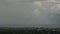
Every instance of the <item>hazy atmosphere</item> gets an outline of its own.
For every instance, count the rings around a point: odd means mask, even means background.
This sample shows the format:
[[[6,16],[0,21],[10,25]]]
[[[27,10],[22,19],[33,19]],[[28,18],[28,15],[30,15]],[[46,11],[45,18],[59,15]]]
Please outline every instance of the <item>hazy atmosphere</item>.
[[[30,27],[34,26],[41,27],[39,26],[50,27],[56,27],[54,26],[60,27],[60,2],[59,4],[60,1],[58,0],[0,0],[0,26],[3,26],[16,27],[14,26],[19,27]]]

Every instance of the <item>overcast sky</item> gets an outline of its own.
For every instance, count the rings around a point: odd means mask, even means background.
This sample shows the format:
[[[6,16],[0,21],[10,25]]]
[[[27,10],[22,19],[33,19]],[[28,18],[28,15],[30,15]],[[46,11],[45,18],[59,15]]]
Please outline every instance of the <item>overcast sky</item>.
[[[60,24],[60,8],[59,7],[60,6],[59,3],[56,2],[46,2],[47,0],[41,0],[38,2],[36,0],[0,0],[0,24],[1,24],[1,26],[20,26],[21,27],[21,26],[24,26],[25,27],[26,26],[30,27],[30,26],[47,26],[48,25],[48,26],[60,26],[59,24]],[[58,1],[60,1],[58,0]],[[42,25],[42,24],[44,24]],[[57,0],[56,0],[57,1]],[[44,1],[44,2],[43,1]],[[37,25],[38,24],[38,25]]]

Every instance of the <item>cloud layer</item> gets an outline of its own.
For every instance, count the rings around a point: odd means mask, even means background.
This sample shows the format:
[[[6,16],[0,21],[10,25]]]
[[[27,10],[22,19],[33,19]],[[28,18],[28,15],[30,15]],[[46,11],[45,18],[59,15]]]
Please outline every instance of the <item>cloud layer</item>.
[[[45,26],[46,24],[49,24],[50,27],[52,25],[52,26],[59,26],[60,23],[59,22],[60,22],[60,8],[59,8],[59,4],[56,4],[56,2],[54,2],[54,0],[53,0],[53,2],[49,0],[49,2],[47,0],[40,0],[40,1],[36,1],[36,0],[0,0],[0,24],[6,24],[11,26],[12,25],[13,26],[14,25],[15,26],[15,25],[18,25],[18,26],[31,26],[32,23],[34,26],[38,26],[36,24],[38,24],[42,26]],[[29,23],[30,25],[28,25]],[[42,25],[43,23],[44,25]],[[6,25],[3,25],[6,26]],[[53,24],[55,24],[53,25]],[[19,25],[18,24],[19,24]],[[22,24],[22,25],[21,25]],[[26,25],[27,24],[27,25]]]
[[[33,11],[35,16],[33,16],[34,20],[36,19],[37,20],[33,23],[37,22],[35,23],[46,24],[59,24],[60,20],[59,22],[60,19],[59,18],[60,11],[58,7],[59,7],[59,3],[58,6],[55,1],[54,3],[54,0],[53,1],[53,2],[50,0],[50,2],[43,1],[45,2],[41,1],[35,1],[34,4],[35,8],[36,7],[34,11]],[[39,10],[40,10],[40,11],[39,12]],[[34,17],[35,17],[35,18],[34,19]]]

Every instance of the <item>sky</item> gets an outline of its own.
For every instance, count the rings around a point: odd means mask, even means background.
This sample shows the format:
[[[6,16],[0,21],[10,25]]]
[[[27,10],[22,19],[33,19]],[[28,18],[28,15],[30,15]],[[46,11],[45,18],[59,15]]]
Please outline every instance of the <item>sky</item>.
[[[13,27],[11,26],[15,27],[19,27],[17,26],[22,27],[31,27],[35,26],[40,27],[40,26],[47,27],[56,27],[54,26],[60,27],[59,23],[60,25],[59,21],[60,23],[60,6],[58,1],[60,0],[38,0],[40,1],[34,0],[0,0],[0,26],[4,26]],[[57,2],[58,2],[58,3],[57,4]]]

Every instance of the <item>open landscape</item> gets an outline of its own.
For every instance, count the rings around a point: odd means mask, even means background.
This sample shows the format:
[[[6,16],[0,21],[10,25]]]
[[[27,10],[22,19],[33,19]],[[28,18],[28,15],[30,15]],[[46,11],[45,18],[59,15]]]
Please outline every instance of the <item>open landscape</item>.
[[[41,28],[36,27],[26,28],[14,28],[4,27],[0,27],[0,34],[60,34],[60,28],[49,28],[39,27]]]
[[[60,34],[60,1],[58,0],[0,0],[0,34]]]

